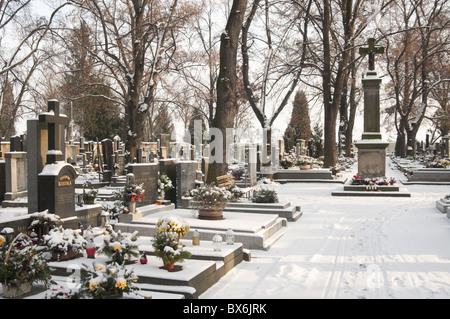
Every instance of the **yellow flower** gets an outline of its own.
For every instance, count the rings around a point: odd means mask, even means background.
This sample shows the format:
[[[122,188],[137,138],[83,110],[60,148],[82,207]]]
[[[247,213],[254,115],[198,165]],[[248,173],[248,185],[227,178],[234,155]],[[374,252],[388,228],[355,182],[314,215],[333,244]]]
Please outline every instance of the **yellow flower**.
[[[121,244],[117,242],[113,243],[113,249],[114,251],[121,250],[122,248]]]
[[[115,287],[123,290],[126,288],[127,284],[125,279],[123,278],[118,278],[116,281]]]
[[[96,290],[97,286],[98,288],[99,282],[96,280],[98,279],[91,279],[89,283],[89,289],[92,291]]]
[[[96,270],[101,271],[105,269],[105,266],[102,264],[98,264],[95,266]]]
[[[0,246],[2,246],[5,241],[5,238],[4,237],[0,235]]]

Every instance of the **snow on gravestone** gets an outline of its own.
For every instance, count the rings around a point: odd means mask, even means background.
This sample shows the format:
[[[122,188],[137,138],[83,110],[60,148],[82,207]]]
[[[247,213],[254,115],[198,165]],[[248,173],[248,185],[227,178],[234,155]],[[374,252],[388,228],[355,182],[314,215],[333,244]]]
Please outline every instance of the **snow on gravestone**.
[[[43,170],[38,176],[38,185],[39,199],[38,203],[39,211],[43,211],[47,209],[51,213],[58,215],[62,218],[72,217],[75,216],[75,181],[77,174],[74,168],[70,164],[63,162],[58,162],[46,165]]]

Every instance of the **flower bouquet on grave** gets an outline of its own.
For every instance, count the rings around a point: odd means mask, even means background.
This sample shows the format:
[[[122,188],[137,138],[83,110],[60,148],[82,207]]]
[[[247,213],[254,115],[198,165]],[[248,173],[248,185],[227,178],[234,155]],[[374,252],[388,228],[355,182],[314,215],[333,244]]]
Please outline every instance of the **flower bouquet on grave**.
[[[166,192],[174,188],[174,187],[170,178],[164,173],[163,173],[159,175],[158,180],[158,190],[160,194],[161,199],[164,200],[165,195],[165,191]]]
[[[230,202],[235,202],[239,201],[243,196],[244,198],[244,193],[241,189],[241,188],[234,185],[230,185],[228,189],[228,190],[231,194]]]
[[[43,236],[43,244],[51,251],[52,255],[52,259],[58,261],[68,260],[77,257],[85,248],[87,243],[83,236],[75,230],[71,229],[65,229],[61,226],[58,228],[53,228],[48,234]]]
[[[190,252],[184,250],[184,246],[178,241],[178,233],[170,231],[162,231],[155,235],[152,241],[152,246],[154,249],[156,257],[161,258],[163,262],[164,269],[169,270],[173,270],[175,262],[182,262],[186,259],[190,259],[192,255]]]
[[[126,186],[125,185],[124,191],[125,201],[128,202],[133,202],[137,201],[141,202],[144,198],[145,193],[145,189],[143,189],[143,184],[131,184]]]
[[[30,215],[31,223],[28,229],[36,234],[38,238],[38,240],[42,240],[43,236],[49,232],[52,229],[62,224],[62,222],[59,216],[54,214],[49,213],[49,210],[45,210],[41,212],[35,212]]]
[[[56,284],[51,279],[50,271],[42,250],[37,252],[36,248],[32,245],[31,240],[26,234],[21,233],[12,239],[8,236],[6,238],[0,235],[0,281],[3,286],[3,297],[13,297],[30,292],[34,282],[38,282],[49,288],[51,284]]]
[[[135,213],[136,209],[136,203],[140,201],[141,203],[144,198],[145,194],[145,189],[143,189],[143,184],[127,184],[124,188],[123,196],[124,204],[124,205],[128,207],[126,212],[133,213]]]
[[[138,230],[131,234],[122,234],[120,230],[118,231],[110,230],[110,234],[104,238],[102,245],[98,249],[97,253],[104,255],[110,258],[112,262],[120,264],[124,263],[129,263],[133,262],[131,258],[136,258],[140,256],[138,248],[138,244],[136,242],[138,238]]]
[[[136,284],[138,278],[133,269],[128,269],[123,265],[113,262],[112,264],[106,265],[98,263],[94,263],[90,266],[82,264],[81,276],[79,293],[82,298],[105,299],[122,298],[124,293],[129,293],[140,290]]]
[[[258,188],[260,189],[255,189],[253,192],[252,198],[252,202],[257,203],[278,203],[279,200],[278,197],[277,191],[264,188]]]
[[[280,163],[281,167],[287,169],[294,166],[295,162],[295,157],[291,154],[287,154],[289,155],[285,155],[281,158]]]
[[[223,218],[222,214],[223,210],[228,204],[228,203],[232,197],[232,195],[226,188],[213,185],[204,185],[204,186],[191,190],[190,193],[193,199],[192,202],[192,206],[198,209],[199,213],[199,218],[202,219],[218,220]]]
[[[436,160],[431,161],[425,164],[426,168],[446,168],[449,163],[450,162],[442,160],[438,160],[434,159]]]
[[[60,286],[58,287],[54,286],[52,287],[51,287],[50,291],[46,293],[45,298],[46,299],[79,299],[80,297],[79,293],[70,289],[66,287]]]
[[[87,181],[83,183],[83,200],[85,204],[93,204],[96,197],[97,197],[98,191],[95,189],[94,188],[91,182]],[[87,190],[86,192],[86,188],[90,188]]]
[[[240,180],[242,176],[245,172],[245,169],[242,167],[237,165],[232,168],[231,173],[235,179],[236,180]]]
[[[303,156],[301,157],[299,157],[296,162],[296,166],[300,166],[298,167],[302,170],[307,170],[311,169],[312,162],[311,158]]]
[[[185,221],[180,218],[176,216],[169,216],[167,217],[163,217],[159,219],[156,225],[156,230],[157,234],[164,232],[169,232],[176,233],[179,239],[183,237],[189,232],[190,228],[190,227]]]

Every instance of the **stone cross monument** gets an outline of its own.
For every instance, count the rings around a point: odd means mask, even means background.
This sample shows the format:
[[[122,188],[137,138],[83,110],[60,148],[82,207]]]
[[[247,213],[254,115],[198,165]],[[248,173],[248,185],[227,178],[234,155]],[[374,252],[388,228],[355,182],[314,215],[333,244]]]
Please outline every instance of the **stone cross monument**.
[[[369,69],[365,74],[362,80],[364,93],[364,131],[362,135],[362,140],[354,144],[358,149],[358,172],[361,178],[385,177],[386,153],[387,142],[382,140],[380,129],[380,98],[379,93],[381,81],[375,70],[375,54],[380,54],[384,53],[384,48],[380,46],[375,46],[375,39],[371,38],[368,41],[368,46],[360,48],[359,52],[360,54],[369,56]]]

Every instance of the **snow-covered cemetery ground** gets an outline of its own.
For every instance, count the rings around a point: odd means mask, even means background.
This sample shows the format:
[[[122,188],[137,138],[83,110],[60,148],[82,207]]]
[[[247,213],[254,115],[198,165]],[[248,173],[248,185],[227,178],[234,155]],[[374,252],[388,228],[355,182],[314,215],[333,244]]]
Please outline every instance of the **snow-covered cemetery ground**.
[[[398,170],[391,159],[387,158],[386,177],[394,177],[401,188],[405,188],[412,194],[408,197],[330,196],[333,191],[342,189],[342,183],[316,183],[312,182],[279,184],[275,183],[267,185],[277,191],[281,203],[287,201],[302,207],[303,216],[295,222],[289,222],[285,234],[267,250],[251,250],[251,260],[239,263],[216,283],[197,298],[206,300],[219,299],[389,299],[446,299],[450,297],[450,252],[448,245],[450,238],[450,219],[436,208],[436,201],[450,193],[450,188],[446,185],[401,184],[407,177]],[[20,214],[20,209],[14,208],[0,209],[0,219]],[[352,178],[358,168],[356,163],[350,168],[343,172],[343,178]]]
[[[290,223],[286,234],[268,251],[252,251],[252,262],[239,264],[200,298],[240,298],[244,299],[259,298],[363,298],[412,299],[450,298],[450,250],[448,244],[450,237],[450,220],[435,207],[436,201],[450,193],[450,187],[441,185],[402,185],[400,181],[407,178],[388,160],[386,169],[388,177],[395,177],[400,185],[407,188],[412,197],[330,197],[332,190],[341,189],[343,185],[311,183],[286,184],[274,186],[278,193],[281,201],[291,201],[302,207],[303,215],[296,223]],[[357,167],[353,166],[351,170],[343,173],[351,179]]]

